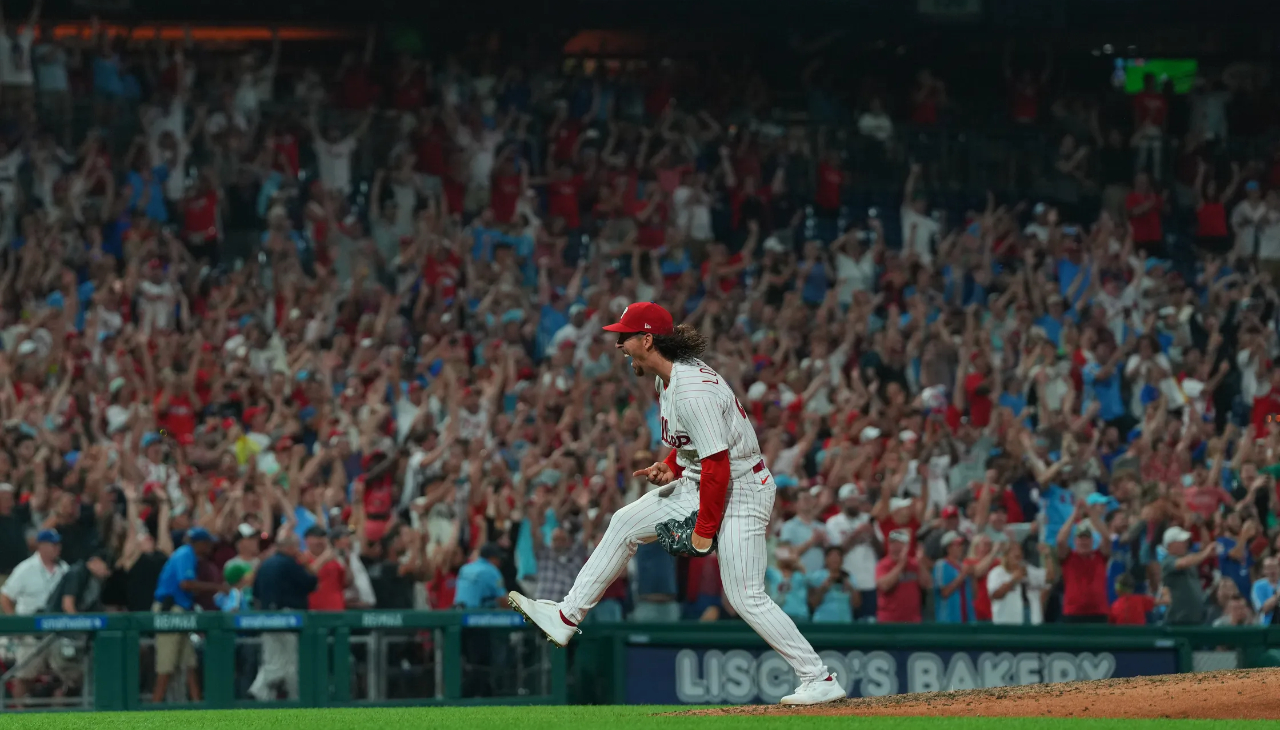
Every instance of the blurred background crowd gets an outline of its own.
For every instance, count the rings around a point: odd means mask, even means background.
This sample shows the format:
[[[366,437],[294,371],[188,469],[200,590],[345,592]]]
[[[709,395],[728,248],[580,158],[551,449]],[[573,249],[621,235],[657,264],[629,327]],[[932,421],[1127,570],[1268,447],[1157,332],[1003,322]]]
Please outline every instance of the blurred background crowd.
[[[1280,593],[1280,371],[1274,369],[1280,299],[1280,103],[1267,62],[1189,43],[1163,49],[999,39],[961,68],[955,46],[796,33],[769,46],[640,48],[623,32],[555,38],[476,34],[442,52],[411,32],[369,26],[310,41],[277,30],[229,40],[202,27],[135,28],[93,18],[47,23],[40,4],[6,3],[0,58],[0,607],[5,613],[488,608],[509,589],[560,600],[614,512],[649,488],[630,473],[665,457],[652,383],[636,380],[601,329],[633,301],[657,301],[710,338],[708,360],[741,394],[779,488],[767,567],[772,595],[797,622],[1083,622],[1234,626],[1272,623]],[[591,615],[590,621],[736,621],[723,597],[716,557],[679,562],[648,544]],[[192,678],[195,643],[178,634],[155,643],[155,700]],[[74,685],[64,661],[11,645],[6,664],[27,659],[9,692],[50,673]],[[287,668],[263,666],[244,690],[259,699],[290,690]]]

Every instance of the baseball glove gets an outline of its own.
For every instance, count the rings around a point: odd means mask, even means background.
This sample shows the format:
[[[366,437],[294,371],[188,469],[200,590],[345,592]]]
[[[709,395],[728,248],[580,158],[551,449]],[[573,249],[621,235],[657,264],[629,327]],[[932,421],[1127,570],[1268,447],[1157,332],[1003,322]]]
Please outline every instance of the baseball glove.
[[[658,524],[656,530],[658,542],[663,549],[674,556],[703,557],[714,551],[717,546],[718,538],[713,538],[711,546],[705,551],[700,551],[694,548],[692,542],[698,513],[696,509],[687,517],[683,519],[670,519]]]

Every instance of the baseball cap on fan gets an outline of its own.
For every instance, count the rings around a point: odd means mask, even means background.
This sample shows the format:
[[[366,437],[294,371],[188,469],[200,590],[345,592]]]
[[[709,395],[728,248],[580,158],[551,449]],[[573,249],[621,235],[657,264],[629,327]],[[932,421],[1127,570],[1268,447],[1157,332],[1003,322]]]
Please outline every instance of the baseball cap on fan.
[[[620,333],[643,333],[657,335],[663,335],[670,334],[673,330],[673,319],[670,313],[661,306],[651,302],[639,302],[630,305],[624,309],[619,322],[604,326],[603,330]]]
[[[1162,546],[1166,548],[1174,543],[1188,541],[1193,537],[1190,532],[1176,525],[1167,528],[1163,534],[1162,541]]]

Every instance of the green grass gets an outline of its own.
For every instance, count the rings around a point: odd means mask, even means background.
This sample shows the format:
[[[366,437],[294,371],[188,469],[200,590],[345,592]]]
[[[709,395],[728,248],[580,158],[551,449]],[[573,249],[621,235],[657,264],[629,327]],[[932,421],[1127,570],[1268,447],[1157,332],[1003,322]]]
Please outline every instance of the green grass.
[[[773,729],[848,728],[864,730],[1167,730],[1172,724],[1179,730],[1216,730],[1275,727],[1274,721],[1138,720],[943,718],[873,718],[790,716],[655,717],[655,714],[689,707],[619,706],[539,706],[535,707],[433,708],[351,708],[280,710],[164,711],[133,713],[4,713],[0,725],[5,730],[273,730],[280,727],[289,730],[462,730],[491,727],[524,730],[648,730],[672,728],[710,729],[748,727],[757,730]]]

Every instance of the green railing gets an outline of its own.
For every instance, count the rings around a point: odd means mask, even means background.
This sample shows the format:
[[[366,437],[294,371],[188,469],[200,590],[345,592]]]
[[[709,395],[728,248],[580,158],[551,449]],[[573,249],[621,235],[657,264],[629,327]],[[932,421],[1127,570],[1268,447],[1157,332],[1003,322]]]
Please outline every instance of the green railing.
[[[84,686],[88,695],[78,706],[102,710],[356,706],[673,702],[768,702],[794,682],[789,669],[752,630],[740,623],[590,624],[569,652],[553,648],[509,611],[367,611],[339,613],[284,613],[108,614],[81,616],[0,617],[0,637],[60,634],[89,638]],[[1280,628],[1185,628],[1060,625],[1029,627],[878,624],[829,625],[807,624],[802,630],[855,696],[960,687],[1195,671],[1206,654],[1240,668],[1280,665]],[[202,697],[200,702],[152,702],[143,695],[150,637],[164,632],[198,635]],[[297,634],[298,696],[290,700],[260,701],[243,696],[245,647],[257,634],[287,630]],[[378,662],[386,670],[386,657],[374,648],[391,637],[423,648],[423,663],[412,696],[389,697],[373,689]],[[517,684],[518,691],[508,696],[483,696],[467,690],[464,679],[492,669],[493,675],[516,675],[516,660],[487,652],[510,652],[515,645],[522,651],[518,663],[536,686]],[[362,691],[354,692],[357,656],[363,658]]]
[[[136,710],[194,708],[364,706],[488,704],[566,704],[566,655],[562,650],[542,650],[547,642],[524,626],[519,616],[509,611],[366,611],[337,613],[290,612],[229,614],[219,613],[151,613],[66,616],[0,617],[0,637],[42,636],[51,633],[90,638],[84,686],[90,701],[83,704],[98,710]],[[353,648],[357,634],[372,648],[378,637],[390,634],[428,634],[435,677],[432,696],[395,699],[353,697],[351,685]],[[464,632],[492,637],[514,631],[525,632],[524,643],[541,651],[537,672],[542,690],[500,697],[464,696]],[[237,663],[238,639],[276,630],[297,633],[298,697],[288,700],[261,701],[237,696],[236,687],[242,667]],[[150,636],[167,633],[193,634],[199,637],[200,674],[203,699],[197,703],[149,702],[142,697],[143,649]],[[185,680],[176,673],[170,684],[180,684]]]

